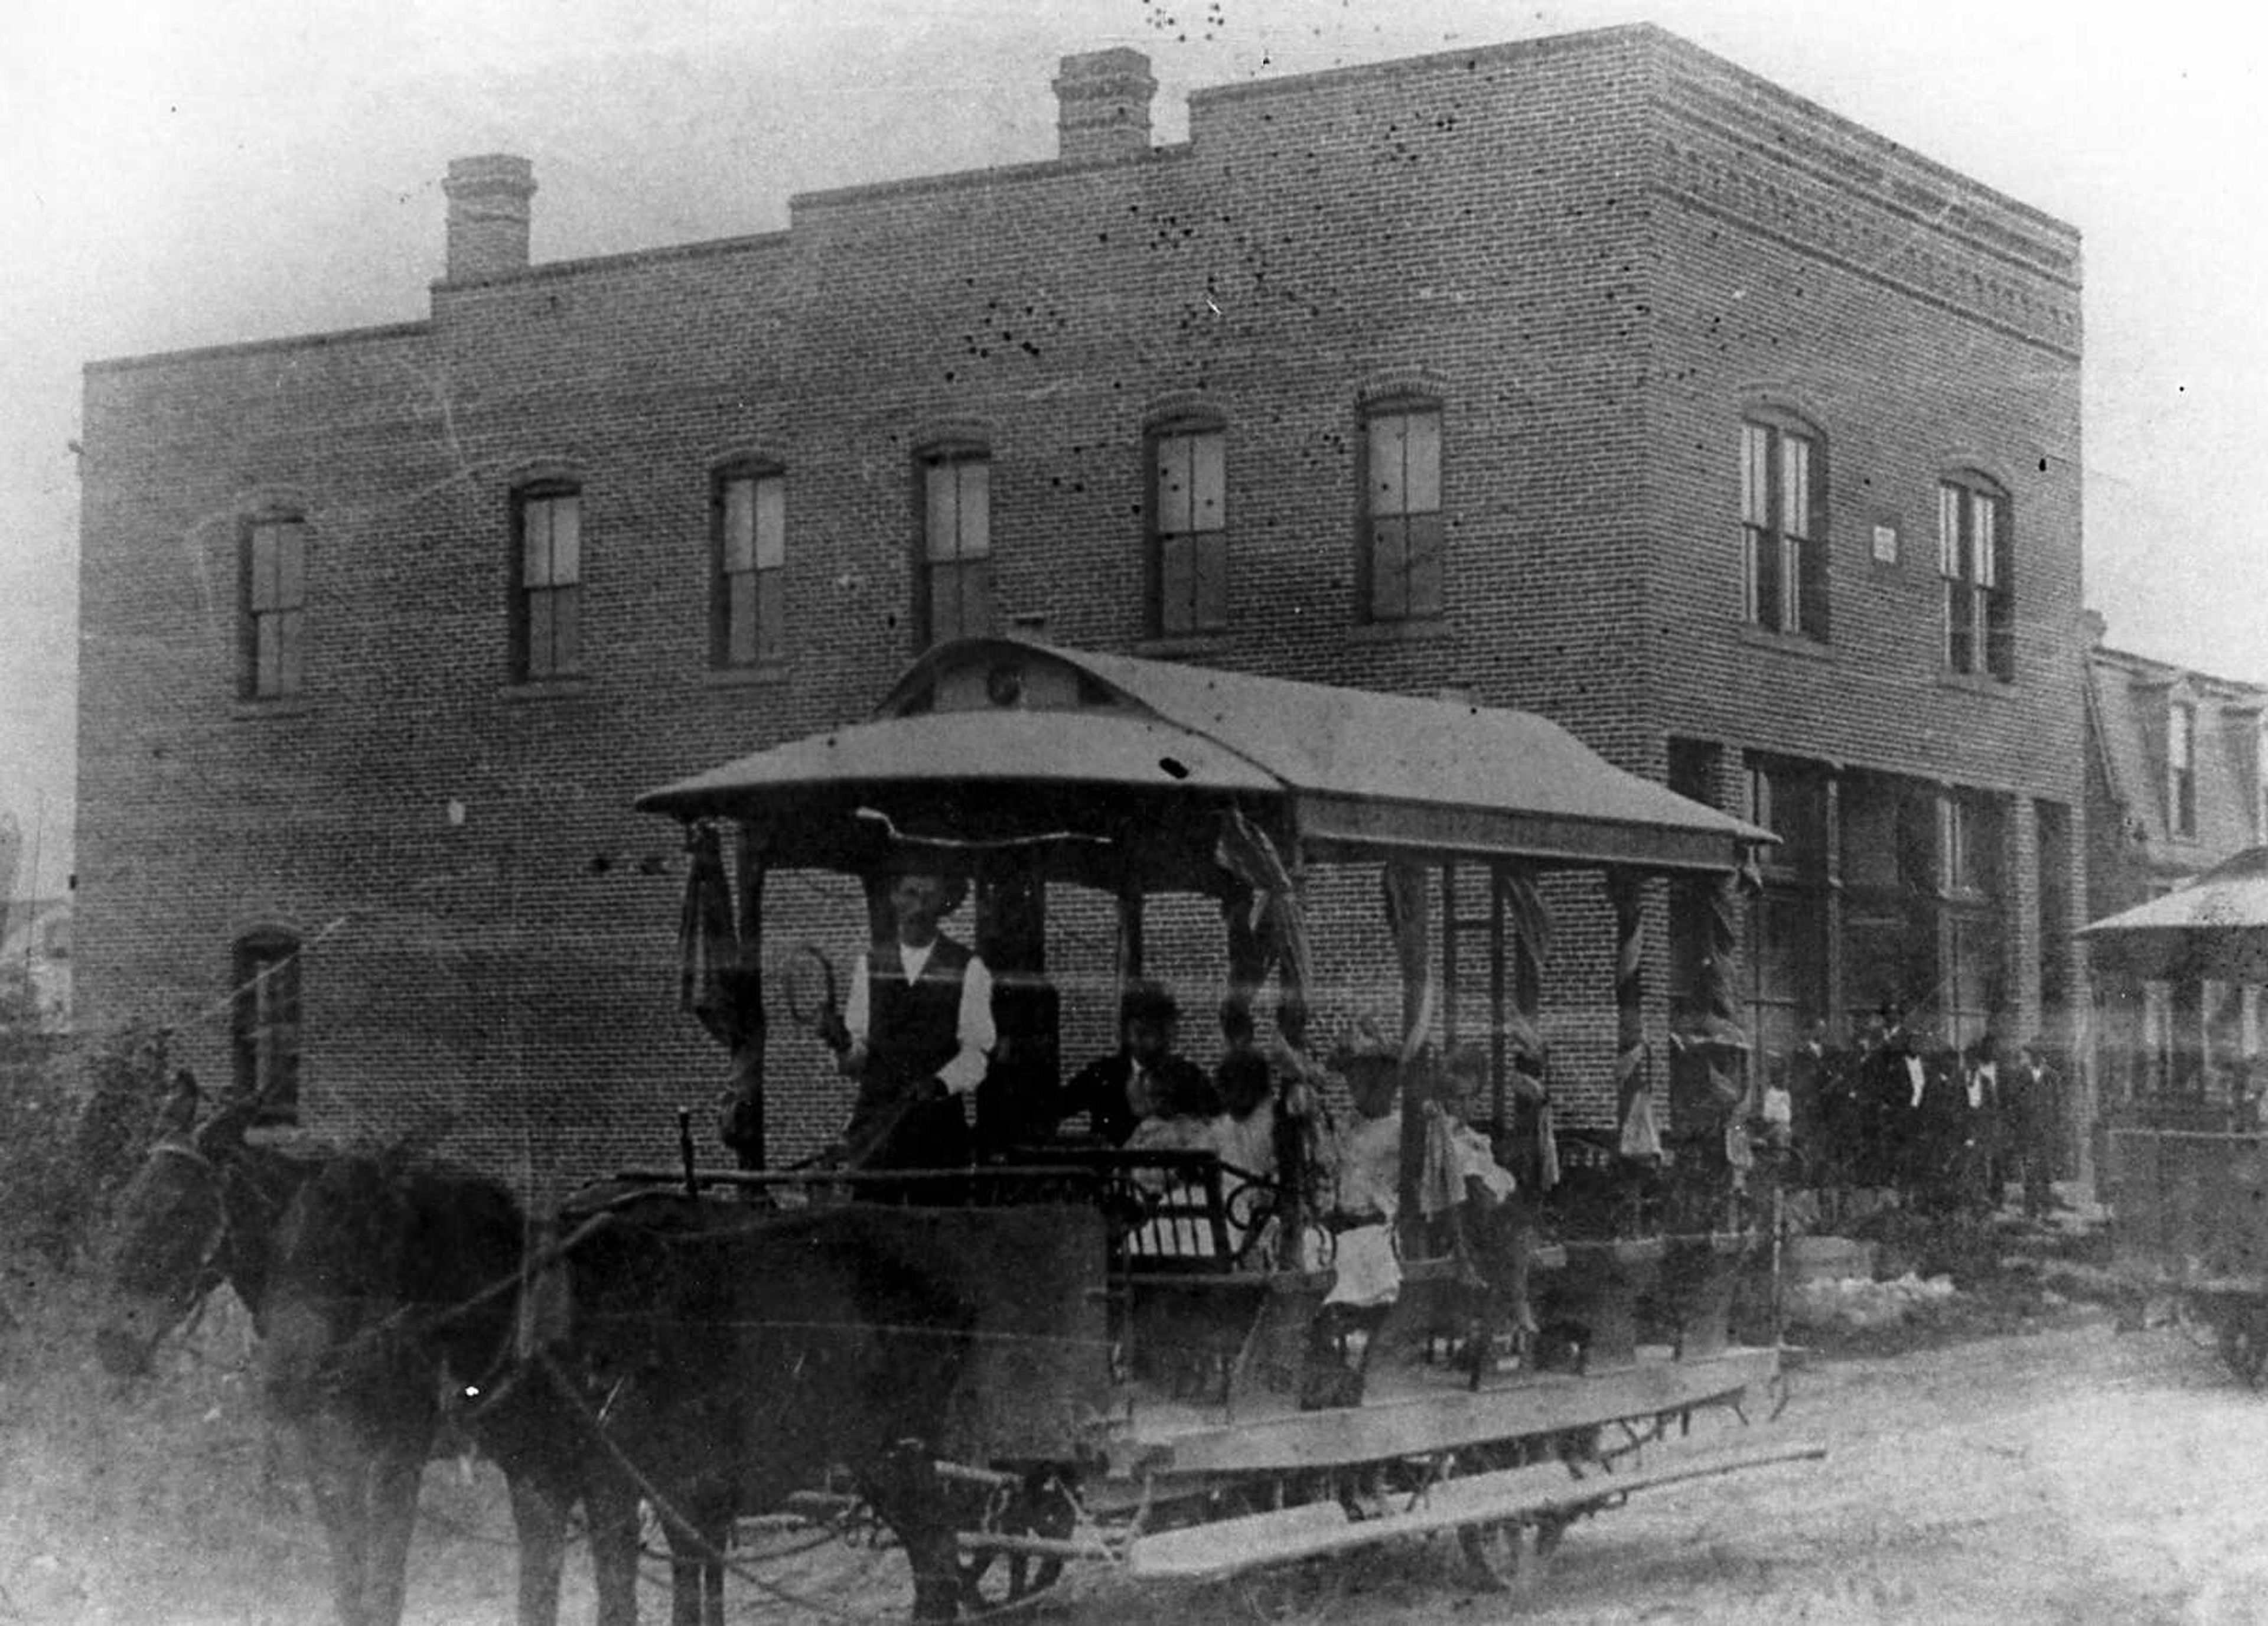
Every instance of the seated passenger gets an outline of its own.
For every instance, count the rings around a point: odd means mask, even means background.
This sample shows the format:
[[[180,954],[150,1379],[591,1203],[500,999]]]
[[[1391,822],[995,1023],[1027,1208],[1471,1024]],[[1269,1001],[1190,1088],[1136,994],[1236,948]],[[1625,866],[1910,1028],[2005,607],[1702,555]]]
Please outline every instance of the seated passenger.
[[[1219,1115],[1219,1102],[1211,1083],[1199,1067],[1174,1052],[1179,1007],[1171,992],[1157,982],[1143,981],[1128,987],[1120,1004],[1121,1048],[1086,1064],[1068,1082],[1059,1105],[1058,1120],[1086,1111],[1094,1134],[1115,1146],[1128,1146],[1145,1121],[1206,1120]],[[1159,1133],[1154,1131],[1144,1139],[1154,1144]]]
[[[1246,1174],[1271,1177],[1276,1165],[1275,1078],[1267,1058],[1256,1048],[1232,1049],[1215,1070],[1214,1086],[1222,1111],[1211,1122],[1211,1144],[1223,1163]]]
[[[1247,1260],[1247,1240],[1252,1227],[1263,1223],[1274,1211],[1267,1182],[1272,1181],[1277,1167],[1275,1081],[1268,1059],[1254,1048],[1232,1048],[1215,1070],[1213,1083],[1223,1111],[1204,1123],[1188,1143],[1215,1153],[1221,1165],[1221,1191],[1229,1250],[1241,1261]],[[1273,1251],[1265,1239],[1259,1246],[1262,1255]]]
[[[1489,1358],[1490,1345],[1499,1334],[1509,1335],[1516,1351],[1526,1350],[1537,1328],[1528,1294],[1536,1218],[1535,1191],[1521,1191],[1517,1176],[1500,1165],[1488,1139],[1470,1125],[1491,1070],[1487,1056],[1478,1046],[1465,1045],[1450,1054],[1437,1100],[1426,1106],[1431,1122],[1424,1190],[1427,1213],[1453,1212],[1462,1243],[1486,1286],[1484,1313],[1470,1353],[1476,1363]],[[1544,1095],[1541,1081],[1514,1067],[1508,1075],[1508,1093],[1516,1109],[1540,1107]],[[1539,1158],[1526,1156],[1531,1182],[1540,1177]]]
[[[1484,1212],[1498,1208],[1514,1193],[1514,1176],[1498,1163],[1488,1138],[1471,1127],[1475,1102],[1488,1076],[1488,1058],[1476,1046],[1464,1045],[1452,1054],[1444,1070],[1442,1086],[1434,1099],[1426,1102],[1427,1144],[1420,1188],[1421,1207],[1429,1218],[1469,1203]]]
[[[1392,1051],[1372,1046],[1344,1057],[1342,1063],[1357,1116],[1340,1137],[1336,1162],[1334,1211],[1329,1224],[1336,1237],[1334,1258],[1335,1280],[1326,1297],[1325,1305],[1367,1307],[1389,1304],[1398,1296],[1402,1277],[1393,1240],[1394,1223],[1399,1213],[1402,1122],[1398,1099],[1400,1067]]]

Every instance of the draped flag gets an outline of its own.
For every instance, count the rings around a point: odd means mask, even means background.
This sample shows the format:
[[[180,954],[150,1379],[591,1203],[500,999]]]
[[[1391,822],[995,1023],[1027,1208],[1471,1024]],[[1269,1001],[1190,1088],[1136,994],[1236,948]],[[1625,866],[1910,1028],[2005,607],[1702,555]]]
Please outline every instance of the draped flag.
[[[1700,1035],[1713,1095],[1726,1115],[1722,1133],[1725,1157],[1733,1169],[1746,1171],[1755,1160],[1747,1123],[1760,1107],[1755,1069],[1742,1063],[1737,1078],[1731,1070],[1735,1057],[1749,1050],[1749,1041],[1737,1020],[1737,1002],[1740,982],[1738,919],[1747,897],[1761,891],[1761,879],[1752,861],[1744,864],[1738,875],[1723,879],[1709,893],[1709,949],[1701,969],[1703,1021]]]
[[[1217,864],[1250,890],[1249,909],[1234,910],[1228,920],[1233,975],[1242,935],[1248,941],[1243,952],[1255,987],[1272,967],[1279,979],[1276,1026],[1294,1047],[1303,1047],[1307,1017],[1306,991],[1311,980],[1312,960],[1305,923],[1292,877],[1265,833],[1252,824],[1238,808],[1223,813],[1214,856]]]
[[[1605,881],[1616,918],[1616,955],[1615,982],[1617,1032],[1615,1071],[1620,1121],[1619,1150],[1627,1158],[1658,1158],[1664,1150],[1652,1100],[1651,1071],[1644,1031],[1644,962],[1642,881],[1638,875],[1629,871],[1609,870]]]
[[[696,1017],[716,1041],[728,1045],[733,1041],[727,975],[739,968],[739,945],[719,835],[714,824],[703,820],[686,828],[688,869],[679,930],[680,1008]]]
[[[1520,951],[1538,973],[1547,960],[1551,935],[1551,922],[1534,872],[1527,868],[1506,865],[1498,871],[1505,909]],[[1522,1002],[1522,995],[1532,995],[1532,989],[1520,987],[1520,979],[1515,978],[1515,997],[1506,1004],[1504,1024],[1506,1041],[1514,1051],[1540,1063],[1544,1057],[1544,1044],[1536,1019],[1537,1013]]]
[[[1286,1236],[1298,1236],[1302,1220],[1296,1208],[1314,1209],[1329,1171],[1328,1115],[1305,1048],[1312,963],[1304,917],[1293,877],[1266,835],[1233,807],[1221,816],[1213,859],[1233,883],[1223,906],[1230,963],[1231,997],[1248,1008],[1271,968],[1278,982],[1275,1026],[1286,1050],[1287,1078],[1279,1094],[1277,1139],[1278,1170],[1297,1201],[1285,1225]]]
[[[747,1168],[762,1167],[764,1144],[763,1096],[765,1030],[759,943],[739,929],[718,829],[712,821],[701,820],[687,827],[688,873],[679,933],[681,1007],[695,1016],[711,1037],[731,1052],[730,1075],[719,1106],[718,1136]],[[765,870],[759,839],[754,832],[743,831],[740,915],[755,922]]]
[[[1561,1166],[1557,1144],[1552,1105],[1549,1097],[1548,1093],[1537,1108],[1536,1129],[1537,1150],[1536,1169],[1538,1183],[1542,1189],[1548,1191],[1557,1187],[1561,1178]]]
[[[1399,1050],[1405,1067],[1427,1041],[1439,1004],[1431,963],[1432,924],[1427,871],[1415,861],[1398,859],[1387,863],[1381,876],[1386,921],[1394,942],[1403,992],[1403,1030]]]
[[[1535,1006],[1543,968],[1548,957],[1552,932],[1551,920],[1535,872],[1527,866],[1506,865],[1497,869],[1500,901],[1521,960],[1530,971],[1513,975],[1503,1008],[1503,1031],[1508,1052],[1534,1064],[1532,1075],[1508,1066],[1514,1087],[1523,1103],[1533,1105],[1535,1146],[1535,1173],[1540,1189],[1548,1190],[1557,1185],[1560,1176],[1553,1107],[1549,1085],[1550,1063]],[[1499,1100],[1497,1115],[1499,1122],[1509,1122],[1506,1103]]]

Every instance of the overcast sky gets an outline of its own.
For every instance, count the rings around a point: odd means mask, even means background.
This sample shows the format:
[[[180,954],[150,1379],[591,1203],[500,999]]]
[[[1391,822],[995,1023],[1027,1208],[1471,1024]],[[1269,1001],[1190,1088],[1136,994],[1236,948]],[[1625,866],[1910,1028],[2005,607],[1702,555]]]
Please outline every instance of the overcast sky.
[[[2183,0],[2137,7],[2020,0],[1690,0],[1510,5],[1472,0],[78,0],[0,9],[0,806],[43,835],[47,886],[63,878],[70,801],[79,366],[96,358],[423,318],[443,254],[441,177],[449,158],[503,149],[534,160],[538,261],[776,229],[796,191],[1053,156],[1055,63],[1063,54],[1124,43],[1149,52],[1159,82],[1157,138],[1180,139],[1190,88],[1647,18],[1920,152],[2075,224],[2085,233],[2087,588],[2117,645],[2228,676],[2268,682],[2268,307],[2256,291],[2268,178],[2260,28],[2242,8]]]

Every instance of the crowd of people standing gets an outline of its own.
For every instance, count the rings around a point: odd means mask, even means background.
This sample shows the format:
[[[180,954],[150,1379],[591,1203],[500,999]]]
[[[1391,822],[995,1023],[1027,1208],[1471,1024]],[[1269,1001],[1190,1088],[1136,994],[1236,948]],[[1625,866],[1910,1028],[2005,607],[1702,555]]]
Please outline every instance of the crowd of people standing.
[[[2050,1211],[2064,1137],[2065,1084],[2043,1042],[2035,1038],[2008,1053],[1989,1032],[1955,1049],[1911,1026],[1903,1010],[1890,1004],[1875,1012],[1854,1046],[1831,1045],[1824,1021],[1815,1020],[1787,1056],[1774,1060],[1763,1124],[1768,1142],[1786,1148],[1799,1184],[1830,1189],[1891,1189],[1917,1207],[1944,1212],[1991,1210],[2001,1205],[2012,1183],[2021,1185],[2023,1212],[2035,1218]]]

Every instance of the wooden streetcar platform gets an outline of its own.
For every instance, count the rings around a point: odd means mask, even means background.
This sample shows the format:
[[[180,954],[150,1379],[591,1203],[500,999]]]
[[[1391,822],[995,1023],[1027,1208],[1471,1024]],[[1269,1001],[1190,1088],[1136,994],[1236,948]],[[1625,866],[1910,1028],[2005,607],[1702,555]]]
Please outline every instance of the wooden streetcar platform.
[[[1565,1464],[1553,1462],[1439,1481],[1398,1501],[1401,1507],[1359,1519],[1340,1501],[1328,1500],[1138,1536],[1127,1549],[1127,1573],[1142,1579],[1210,1580],[1260,1567],[1332,1555],[1393,1540],[1491,1525],[1570,1519],[1611,1505],[1635,1492],[1748,1469],[1825,1457],[1826,1447],[1800,1441],[1778,1446],[1697,1453],[1651,1468],[1575,1479]]]
[[[1595,1374],[1526,1371],[1496,1376],[1471,1389],[1464,1374],[1445,1366],[1408,1366],[1377,1372],[1361,1406],[1300,1411],[1289,1395],[1247,1403],[1230,1414],[1223,1407],[1142,1399],[1107,1444],[1113,1478],[1263,1475],[1344,1467],[1449,1451],[1479,1443],[1526,1438],[1740,1402],[1745,1392],[1769,1383],[1778,1371],[1777,1350],[1740,1347],[1703,1358],[1675,1359],[1661,1346],[1646,1346],[1634,1365]]]

